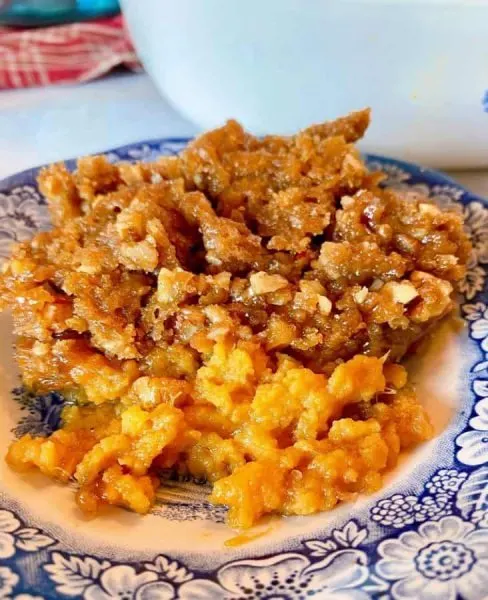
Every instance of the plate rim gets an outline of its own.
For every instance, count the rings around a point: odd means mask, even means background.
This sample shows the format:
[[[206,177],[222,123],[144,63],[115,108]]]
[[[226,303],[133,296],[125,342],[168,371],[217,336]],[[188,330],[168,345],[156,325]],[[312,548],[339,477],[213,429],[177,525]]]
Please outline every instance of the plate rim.
[[[463,201],[459,202],[464,206],[473,202],[480,202],[484,207],[488,206],[488,200],[472,192],[463,185],[459,183],[449,175],[437,170],[422,166],[409,162],[374,154],[365,153],[363,156],[368,162],[373,162],[377,161],[385,165],[390,165],[398,167],[416,178],[423,179],[428,184],[433,186],[437,185],[453,187],[462,192]],[[184,144],[189,142],[193,138],[181,137],[169,137],[157,138],[126,144],[102,152],[94,153],[105,155],[112,153],[119,154],[127,154],[130,150],[147,146],[153,149],[159,147],[164,144]],[[22,185],[22,181],[28,179],[33,179],[40,169],[47,165],[35,166],[7,176],[0,180],[0,194],[10,191],[16,187]],[[206,583],[212,582],[216,585],[220,585],[224,589],[226,588],[219,577],[219,572],[225,567],[239,563],[242,568],[250,568],[249,564],[243,564],[253,562],[250,558],[234,560],[229,564],[223,555],[221,566],[208,573],[205,579],[200,578],[204,590]],[[363,584],[358,588],[353,588],[364,590],[372,598],[379,597],[388,590],[380,590],[380,583],[378,589],[374,590],[370,581],[368,590]],[[466,407],[469,409],[466,418],[466,423],[468,423],[469,417],[476,413],[475,409],[477,402],[476,395],[473,396],[473,390],[470,389],[469,405]],[[274,556],[286,556],[278,553],[269,554],[268,552],[260,553],[258,558],[255,562],[262,562],[267,560],[270,565]],[[360,536],[362,531],[360,525],[357,520],[352,519],[348,521],[346,517],[346,526],[354,522],[357,530],[353,535]],[[359,563],[365,557],[360,554],[360,545],[351,547],[351,552],[356,552],[355,558]],[[307,571],[313,571],[314,563],[309,560],[313,554],[308,553],[307,558],[310,564],[303,566],[302,575]],[[484,287],[483,290],[476,295],[476,297],[482,296],[486,302],[488,299],[488,292]],[[125,565],[114,560],[111,569],[119,569]],[[62,161],[56,162],[64,162],[73,167],[76,157]],[[317,531],[317,537],[324,534],[324,530],[329,529],[325,524],[321,531]],[[329,538],[330,543],[340,543],[335,540],[332,534]],[[460,431],[456,431],[455,436],[458,436],[467,429],[465,427]],[[297,550],[296,556],[300,556],[305,557],[306,555]],[[2,507],[2,495],[0,492],[0,514]],[[370,566],[372,570],[376,568],[376,563],[372,562]],[[411,530],[407,527],[399,536]],[[391,539],[387,536],[382,538],[382,542]],[[287,553],[288,558],[285,560],[292,560],[290,553]],[[181,598],[190,598],[191,596],[180,595]],[[453,437],[453,449],[456,450],[455,442]],[[102,586],[100,577],[97,585]],[[397,597],[403,600],[403,596],[399,595],[395,595]],[[13,499],[21,505],[21,500]],[[378,497],[377,504],[383,499]],[[29,514],[31,512],[28,508],[25,513]],[[342,534],[340,530],[335,529],[334,531]],[[477,350],[481,343],[477,341]],[[53,586],[53,591],[58,598],[58,596]],[[177,593],[179,594],[180,587],[177,587]],[[422,524],[416,529],[420,531]],[[36,591],[33,586],[31,591]],[[134,564],[131,560],[128,564]],[[183,585],[189,584],[190,580]],[[333,555],[335,551],[330,551]],[[26,594],[18,594],[20,595],[26,596]],[[194,583],[198,580],[193,579]],[[336,552],[339,551],[336,546]],[[83,553],[82,556],[88,556]],[[213,588],[214,592],[217,588]]]

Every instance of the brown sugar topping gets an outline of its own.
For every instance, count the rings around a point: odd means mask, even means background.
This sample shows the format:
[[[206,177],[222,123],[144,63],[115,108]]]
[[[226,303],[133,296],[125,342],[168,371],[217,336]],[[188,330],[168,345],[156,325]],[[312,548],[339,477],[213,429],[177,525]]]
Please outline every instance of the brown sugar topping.
[[[34,465],[55,478],[75,478],[80,486],[79,505],[91,512],[102,502],[122,504],[142,513],[150,509],[160,468],[171,468],[216,482],[212,500],[231,506],[230,523],[247,527],[265,512],[304,514],[326,509],[358,492],[378,489],[383,471],[393,465],[400,450],[432,435],[428,419],[396,363],[418,339],[454,307],[452,292],[464,272],[470,249],[459,214],[438,209],[425,198],[407,199],[380,186],[382,175],[368,171],[354,145],[368,127],[370,111],[364,110],[288,137],[255,138],[234,121],[195,139],[178,157],[163,157],[151,163],[111,164],[102,156],[81,159],[74,174],[58,163],[40,171],[39,188],[47,198],[54,229],[16,247],[0,278],[0,308],[11,307],[17,341],[17,358],[25,384],[39,392],[59,390],[80,403],[64,410],[64,426],[47,440],[27,436],[12,445],[7,459],[16,469]]]

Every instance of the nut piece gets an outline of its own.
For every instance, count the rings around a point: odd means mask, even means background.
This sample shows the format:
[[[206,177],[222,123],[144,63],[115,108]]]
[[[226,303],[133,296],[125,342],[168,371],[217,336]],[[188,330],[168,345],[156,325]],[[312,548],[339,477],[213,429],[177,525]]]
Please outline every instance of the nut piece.
[[[346,209],[351,208],[354,204],[355,203],[355,199],[348,195],[346,195],[342,197],[340,201],[342,209]]]
[[[231,273],[226,271],[218,273],[211,278],[211,282],[215,284],[218,287],[228,291],[230,287],[231,279]]]
[[[440,209],[434,205],[429,203],[420,203],[419,206],[419,211],[423,214],[427,214],[433,217],[438,215],[440,213]]]
[[[390,292],[394,301],[401,304],[407,304],[411,301],[418,296],[417,290],[411,282],[407,281],[403,281],[399,283],[395,282],[391,282],[388,286]]]
[[[376,277],[370,286],[370,291],[371,291],[375,292],[380,290],[384,285],[384,283],[381,279],[377,278]]]
[[[358,304],[362,304],[365,300],[368,294],[368,288],[364,287],[361,288],[361,289],[353,294],[355,302]]]
[[[325,289],[319,281],[313,280],[299,280],[299,285],[300,291],[309,294],[317,293],[315,294],[323,294],[325,291]]]
[[[332,309],[332,302],[327,297],[323,295],[319,295],[318,298],[318,303],[320,312],[325,315],[329,315]]]
[[[40,357],[45,355],[49,353],[49,344],[40,342],[41,341],[35,341],[33,345],[32,350],[33,354]]]
[[[429,283],[436,286],[441,292],[445,297],[449,297],[453,290],[453,286],[449,281],[441,279],[430,274],[422,271],[414,271],[411,276],[411,279],[416,283],[424,284]]]
[[[356,172],[363,173],[365,170],[364,164],[361,161],[354,153],[350,152],[345,156],[343,163],[343,167],[347,167]]]
[[[283,277],[279,275],[271,275],[261,271],[250,276],[250,281],[252,292],[257,295],[259,295],[274,292],[284,288],[288,286],[288,281]]]
[[[180,269],[170,270],[166,268],[162,268],[159,273],[158,277],[157,292],[157,298],[159,302],[165,303],[180,302],[187,294],[190,288],[191,283],[194,278],[193,273]]]

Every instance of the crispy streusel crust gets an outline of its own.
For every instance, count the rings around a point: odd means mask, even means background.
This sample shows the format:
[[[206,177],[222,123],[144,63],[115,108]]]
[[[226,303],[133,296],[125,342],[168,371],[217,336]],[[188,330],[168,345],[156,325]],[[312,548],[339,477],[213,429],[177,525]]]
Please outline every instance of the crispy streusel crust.
[[[231,506],[230,524],[248,527],[264,513],[306,514],[329,508],[359,492],[378,489],[382,473],[395,464],[399,451],[431,436],[429,420],[406,381],[405,370],[395,362],[453,307],[452,291],[464,272],[470,249],[459,215],[441,211],[426,199],[410,200],[378,186],[383,176],[368,171],[353,143],[365,133],[370,113],[364,110],[339,120],[312,127],[291,137],[254,138],[233,121],[194,140],[178,157],[164,157],[152,163],[111,164],[102,156],[81,159],[74,174],[58,163],[40,172],[39,187],[47,198],[54,228],[16,247],[0,278],[0,307],[12,309],[17,342],[17,358],[25,384],[38,391],[60,390],[78,403],[64,410],[64,426],[48,439],[25,437],[13,443],[6,460],[18,470],[35,465],[50,476],[66,480],[73,477],[79,482],[78,504],[93,513],[101,503],[121,504],[143,513],[152,506],[159,469],[173,468],[215,482],[212,500]]]

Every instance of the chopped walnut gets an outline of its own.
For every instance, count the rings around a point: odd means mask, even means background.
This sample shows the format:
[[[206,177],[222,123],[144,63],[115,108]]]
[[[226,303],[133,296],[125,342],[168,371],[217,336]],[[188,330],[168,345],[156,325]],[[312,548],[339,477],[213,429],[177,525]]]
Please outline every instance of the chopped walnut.
[[[279,275],[270,275],[265,272],[259,272],[251,275],[250,280],[251,288],[254,294],[259,295],[275,292],[288,286],[288,281],[283,277]]]
[[[366,300],[368,293],[368,288],[363,286],[358,291],[354,293],[354,299],[357,304],[361,304]]]
[[[407,304],[411,301],[418,296],[418,291],[412,283],[408,281],[403,281],[401,282],[389,282],[384,286],[384,290],[390,292],[394,301],[401,304]]]
[[[326,296],[320,295],[318,297],[318,301],[319,309],[322,314],[327,316],[331,313],[332,307],[332,302]]]
[[[433,204],[427,203],[421,203],[423,202],[419,203],[419,209],[422,214],[425,214],[434,217],[440,214],[440,212],[441,212],[439,208]]]
[[[176,270],[172,271],[168,269],[164,268],[160,270],[158,277],[157,297],[160,302],[165,303],[177,302],[183,300],[187,295],[189,291],[189,287],[195,276],[192,273],[181,270]]]

